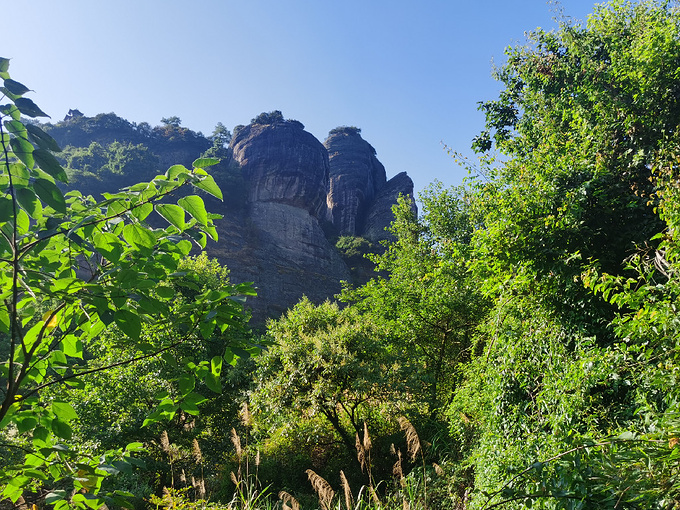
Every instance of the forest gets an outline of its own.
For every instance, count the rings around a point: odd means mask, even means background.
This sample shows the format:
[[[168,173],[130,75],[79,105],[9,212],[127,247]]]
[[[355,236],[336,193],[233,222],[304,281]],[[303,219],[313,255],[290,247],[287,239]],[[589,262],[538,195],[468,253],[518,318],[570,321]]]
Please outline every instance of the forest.
[[[487,126],[472,142],[478,157],[472,162],[451,149],[452,159],[470,170],[463,185],[447,188],[435,182],[418,197],[419,215],[406,196],[394,207],[393,240],[367,256],[376,266],[375,276],[363,285],[346,284],[336,299],[316,304],[306,298],[261,329],[249,323],[248,302],[256,293],[252,283],[231,282],[228,269],[198,251],[217,236],[219,217],[205,206],[231,192],[209,174],[221,156],[211,148],[190,167],[175,165],[158,175],[135,171],[145,182],[126,183],[95,198],[67,187],[75,152],[65,155],[48,131],[34,121],[47,116],[27,94],[30,88],[10,77],[9,59],[1,58],[0,144],[0,508],[289,510],[458,509],[680,509],[680,317],[676,308],[680,283],[680,95],[680,12],[676,2],[615,0],[597,7],[584,25],[562,20],[557,30],[531,32],[526,43],[507,48],[505,62],[493,72],[502,89],[497,98],[480,103]],[[115,184],[117,153],[96,150],[106,177],[98,186]],[[180,125],[171,117],[164,128],[171,131]],[[349,246],[362,246],[361,240],[343,240]]]

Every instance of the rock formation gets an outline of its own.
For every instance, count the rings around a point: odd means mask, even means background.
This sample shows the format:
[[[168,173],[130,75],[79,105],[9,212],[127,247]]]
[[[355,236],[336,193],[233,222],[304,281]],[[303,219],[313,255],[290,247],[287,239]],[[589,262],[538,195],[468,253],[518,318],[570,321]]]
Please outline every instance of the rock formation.
[[[371,276],[371,267],[359,267],[356,257],[344,259],[334,245],[338,236],[362,237],[368,241],[356,240],[363,247],[390,237],[385,229],[392,221],[391,208],[400,194],[413,194],[413,182],[404,172],[388,180],[372,146],[361,137],[359,128],[343,127],[333,129],[323,145],[297,121],[285,120],[279,111],[261,114],[250,125],[236,127],[229,149],[221,148],[222,163],[211,168],[225,195],[224,203],[205,196],[208,210],[224,215],[216,225],[220,241],[207,247],[208,254],[227,266],[233,282],[253,281],[258,289],[258,296],[249,301],[255,324],[261,324],[269,317],[277,317],[305,295],[316,303],[331,298],[341,290],[341,281],[354,277],[364,280]],[[104,144],[117,140],[144,144],[163,164],[170,160],[187,165],[211,146],[211,142],[200,134],[177,126],[150,127],[144,124],[134,125],[110,113],[92,118],[77,116],[49,128],[50,132],[61,145],[88,146],[92,140]]]
[[[387,182],[385,168],[377,159],[375,149],[360,136],[360,129],[353,127],[340,127],[332,130],[324,143],[329,155],[330,171],[330,178],[327,203],[329,211],[329,218],[340,235],[364,237],[373,242],[389,238],[389,234],[385,229],[390,225],[392,218],[391,208],[399,194],[413,195],[413,183],[405,172]]]

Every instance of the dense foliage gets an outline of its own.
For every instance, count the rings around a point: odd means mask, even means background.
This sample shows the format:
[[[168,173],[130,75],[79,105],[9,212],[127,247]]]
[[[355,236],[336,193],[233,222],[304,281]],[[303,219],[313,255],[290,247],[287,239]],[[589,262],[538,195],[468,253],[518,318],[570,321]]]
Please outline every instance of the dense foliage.
[[[104,196],[101,202],[77,192],[62,193],[56,182],[67,183],[67,175],[52,153],[60,150],[54,139],[37,125],[25,122],[24,117],[46,116],[33,101],[23,96],[29,89],[9,76],[9,59],[0,59],[0,74],[5,102],[0,108],[1,175],[0,226],[0,333],[2,340],[0,355],[0,430],[4,460],[0,473],[1,495],[15,503],[28,491],[40,494],[58,509],[73,506],[98,508],[106,502],[123,505],[131,494],[109,490],[103,480],[109,475],[133,470],[131,454],[143,448],[140,442],[119,443],[104,449],[89,449],[74,436],[74,425],[79,419],[75,394],[56,395],[52,390],[85,389],[85,377],[160,358],[182,366],[182,372],[158,374],[160,378],[179,375],[178,391],[160,396],[156,409],[145,418],[147,424],[185,414],[194,415],[205,397],[195,391],[197,381],[218,392],[223,361],[234,362],[240,342],[228,337],[210,360],[175,358],[172,351],[238,326],[243,311],[239,299],[254,293],[248,285],[201,289],[186,279],[180,265],[192,248],[192,241],[204,248],[208,237],[218,237],[213,222],[218,216],[207,213],[201,196],[187,193],[174,203],[169,200],[177,190],[194,187],[221,199],[221,190],[203,168],[216,164],[218,160],[198,159],[191,170],[176,164],[164,174]],[[178,301],[173,286],[182,281],[196,289],[190,300]],[[151,228],[146,221],[154,215],[165,221],[165,228]]]
[[[315,304],[305,299],[269,325],[261,338],[249,332],[233,297],[250,289],[230,284],[225,270],[204,257],[188,258],[184,233],[201,243],[214,232],[213,219],[194,199],[160,203],[159,195],[191,184],[217,196],[220,192],[198,162],[193,170],[176,168],[97,202],[74,193],[63,196],[54,182],[66,176],[48,154],[57,148],[45,131],[20,121],[21,115],[41,114],[0,60],[9,105],[2,106],[4,160],[0,217],[4,303],[0,308],[3,399],[1,483],[4,497],[14,500],[28,487],[49,503],[98,505],[109,488],[125,489],[161,508],[203,508],[208,497],[220,508],[270,508],[274,507],[471,509],[506,508],[585,509],[591,508],[680,509],[680,365],[678,347],[680,187],[680,10],[673,2],[613,2],[596,8],[584,26],[563,21],[555,32],[534,31],[525,45],[510,48],[497,76],[503,87],[497,99],[482,103],[487,128],[473,142],[481,157],[464,186],[447,189],[436,183],[421,195],[419,217],[406,196],[394,207],[393,238],[377,255],[362,238],[339,237],[337,250],[349,261],[366,255],[377,269],[370,282],[345,286],[337,301]],[[65,159],[114,152],[94,165],[113,174],[119,151],[140,151],[130,164],[144,160],[144,150],[123,143],[67,153]],[[229,132],[217,126],[209,155],[228,154]],[[144,445],[148,471],[130,470],[131,453]],[[252,124],[287,122],[277,110],[254,118]],[[155,211],[171,225],[164,229],[150,229],[145,219]],[[167,119],[165,130],[180,130],[179,119]],[[113,482],[102,482],[105,473],[124,472]]]

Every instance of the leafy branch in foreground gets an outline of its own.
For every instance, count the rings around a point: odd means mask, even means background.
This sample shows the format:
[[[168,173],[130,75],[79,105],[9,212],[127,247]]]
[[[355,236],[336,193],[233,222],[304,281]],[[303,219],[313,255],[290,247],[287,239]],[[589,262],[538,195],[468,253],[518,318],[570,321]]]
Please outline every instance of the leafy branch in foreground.
[[[191,253],[192,241],[204,248],[208,237],[218,240],[213,221],[220,216],[207,213],[201,198],[188,192],[193,186],[222,200],[221,190],[203,168],[219,163],[215,158],[196,159],[191,170],[177,164],[151,180],[105,195],[100,203],[75,191],[63,194],[57,182],[65,183],[68,177],[52,153],[61,150],[52,137],[23,118],[48,116],[31,100],[22,96],[30,90],[9,77],[9,59],[0,58],[0,76],[3,80],[0,113],[0,438],[14,453],[0,465],[0,496],[16,503],[25,491],[50,490],[45,499],[57,509],[70,506],[98,508],[107,502],[125,506],[129,494],[101,491],[105,476],[132,469],[131,454],[143,447],[139,443],[97,454],[86,454],[67,444],[73,434],[70,423],[79,418],[72,404],[64,400],[45,398],[41,390],[54,385],[83,388],[82,376],[155,356],[159,356],[198,334],[204,338],[242,324],[244,298],[255,293],[248,284],[232,285],[219,290],[205,289],[192,299],[174,305],[173,281],[186,277],[179,263]],[[203,380],[208,388],[218,391],[223,359],[233,363],[235,355],[228,347],[223,356],[215,356],[209,361],[187,363],[184,388],[194,389],[193,380]],[[112,364],[100,364],[87,348],[107,329],[119,332],[109,336],[112,349],[120,348],[121,357]],[[165,400],[149,421],[171,418],[184,405],[203,398],[190,390]],[[181,190],[181,198],[171,203],[170,198]]]

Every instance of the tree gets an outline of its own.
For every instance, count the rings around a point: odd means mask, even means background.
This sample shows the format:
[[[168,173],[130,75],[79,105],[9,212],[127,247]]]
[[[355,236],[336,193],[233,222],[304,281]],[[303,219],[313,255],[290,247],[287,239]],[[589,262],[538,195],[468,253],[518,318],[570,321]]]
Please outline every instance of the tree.
[[[228,129],[220,122],[218,122],[214,129],[212,134],[209,138],[213,143],[215,147],[222,148],[226,148],[231,140],[232,136]]]
[[[215,331],[226,332],[243,313],[240,299],[254,292],[245,284],[228,289],[199,291],[192,300],[177,307],[170,306],[175,293],[170,284],[182,275],[177,272],[181,260],[192,250],[192,241],[204,248],[208,237],[217,238],[213,222],[218,216],[207,213],[200,196],[188,194],[171,204],[172,194],[181,188],[195,187],[222,199],[221,191],[203,168],[218,163],[214,159],[198,159],[191,170],[176,164],[164,174],[114,193],[106,193],[100,203],[77,192],[62,193],[56,182],[67,182],[66,174],[52,153],[60,150],[48,133],[22,119],[47,116],[32,100],[23,96],[29,89],[9,77],[9,59],[0,59],[0,76],[4,81],[4,104],[0,105],[0,143],[2,150],[0,165],[0,333],[2,337],[0,356],[0,431],[4,448],[13,453],[0,470],[2,496],[16,502],[26,489],[52,488],[45,501],[63,509],[70,504],[97,509],[108,501],[124,505],[125,494],[101,492],[104,477],[131,468],[131,454],[142,446],[138,443],[94,454],[68,444],[73,435],[71,424],[79,416],[68,401],[43,399],[43,390],[55,386],[83,387],[81,377],[164,355],[197,334],[209,338]],[[216,391],[224,360],[233,361],[234,353],[227,345],[225,354],[188,365],[179,394],[163,398],[150,421],[171,418],[181,409],[190,411],[202,397],[193,390],[197,379]],[[117,329],[108,348],[120,348],[121,356],[108,362],[88,356],[88,349],[105,331]],[[156,215],[168,222],[166,228],[151,228],[146,221]],[[159,334],[142,335],[142,331],[153,331]],[[161,334],[172,328],[175,334]]]
[[[306,416],[321,415],[328,421],[350,452],[354,450],[356,434],[363,434],[363,422],[378,412],[378,408],[391,405],[394,409],[408,407],[409,396],[405,382],[414,375],[415,368],[390,351],[380,332],[353,308],[339,309],[338,305],[329,302],[316,306],[305,298],[282,318],[269,324],[268,331],[274,345],[257,360],[256,387],[252,394],[252,403],[266,413],[264,421],[280,421],[285,410]]]
[[[674,172],[680,111],[677,70],[680,66],[680,18],[669,2],[614,3],[598,6],[585,26],[562,23],[556,32],[536,31],[527,45],[508,49],[508,61],[496,74],[505,87],[497,100],[483,103],[488,128],[474,143],[478,150],[498,149],[503,163],[485,168],[482,176],[471,183],[472,252],[470,268],[493,307],[481,329],[486,351],[468,366],[466,378],[450,409],[452,428],[460,432],[474,423],[477,436],[469,444],[474,463],[479,506],[488,507],[516,501],[529,501],[539,508],[628,507],[662,508],[677,497],[677,484],[670,481],[678,463],[672,457],[673,431],[666,409],[675,412],[673,379],[654,368],[663,359],[666,372],[676,370],[667,353],[676,347],[675,322],[668,314],[676,302],[676,286],[667,284],[675,259],[656,254],[671,215],[659,216],[659,211],[673,209],[677,203],[663,198],[675,195]],[[656,269],[648,255],[661,261]]]
[[[177,116],[172,116],[170,117],[165,117],[161,119],[161,123],[165,126],[173,127],[175,128],[179,128],[181,124],[181,119]]]
[[[362,287],[344,290],[342,299],[353,303],[366,317],[383,324],[390,333],[391,350],[398,350],[420,368],[421,379],[427,390],[419,395],[420,411],[434,419],[441,418],[460,379],[460,368],[471,358],[475,331],[489,307],[489,302],[482,297],[467,268],[471,230],[465,198],[461,189],[445,190],[437,183],[421,195],[423,213],[420,218],[416,217],[410,198],[401,197],[393,209],[395,219],[390,228],[395,240],[387,244],[385,253],[368,256],[386,277],[377,277]],[[410,392],[418,391],[413,387]]]

